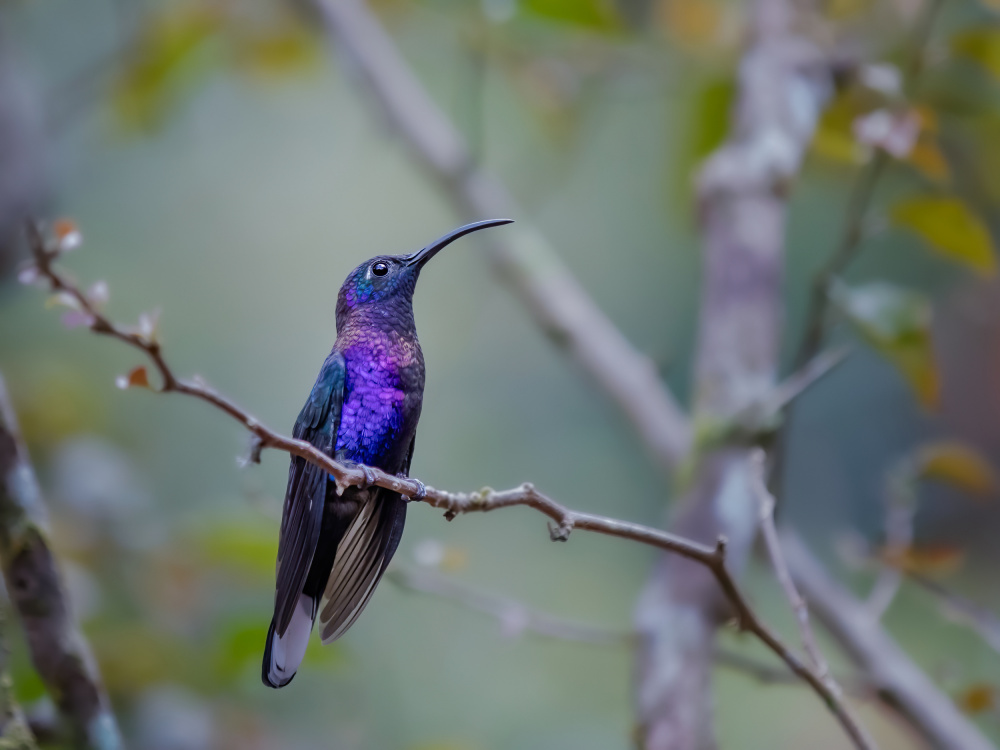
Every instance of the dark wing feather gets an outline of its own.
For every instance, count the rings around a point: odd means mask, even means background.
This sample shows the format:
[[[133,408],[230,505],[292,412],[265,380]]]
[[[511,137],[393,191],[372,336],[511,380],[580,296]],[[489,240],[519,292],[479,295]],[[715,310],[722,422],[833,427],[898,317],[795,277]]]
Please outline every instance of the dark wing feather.
[[[405,523],[406,503],[399,494],[380,487],[361,507],[341,539],[320,606],[320,633],[324,644],[334,641],[346,632],[361,614],[398,547]],[[405,477],[408,473],[416,441],[412,438],[400,473]]]
[[[367,604],[399,543],[405,521],[406,505],[399,494],[383,489],[379,489],[370,494],[353,518],[338,545],[334,562],[323,596],[319,613],[321,638],[325,644],[340,637],[355,621]]]
[[[320,534],[328,477],[326,472],[301,458],[292,456],[279,539],[274,619],[278,636],[284,636],[307,577]],[[333,455],[340,421],[345,377],[344,358],[339,352],[333,352],[325,361],[317,380],[295,424],[293,434],[296,438],[308,441],[328,455]]]

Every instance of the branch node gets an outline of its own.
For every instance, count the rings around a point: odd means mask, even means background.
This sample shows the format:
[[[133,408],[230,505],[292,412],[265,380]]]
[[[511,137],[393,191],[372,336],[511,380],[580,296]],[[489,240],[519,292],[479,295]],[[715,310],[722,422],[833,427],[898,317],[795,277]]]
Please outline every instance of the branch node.
[[[262,450],[265,446],[265,442],[260,436],[255,433],[251,433],[249,440],[248,450],[246,455],[238,460],[238,463],[241,468],[246,468],[253,464],[260,464]]]
[[[551,541],[567,542],[574,527],[574,520],[572,516],[568,514],[557,523],[549,522],[548,526]]]
[[[724,562],[727,552],[728,540],[725,535],[720,534],[717,538],[714,553],[715,558],[720,562]]]

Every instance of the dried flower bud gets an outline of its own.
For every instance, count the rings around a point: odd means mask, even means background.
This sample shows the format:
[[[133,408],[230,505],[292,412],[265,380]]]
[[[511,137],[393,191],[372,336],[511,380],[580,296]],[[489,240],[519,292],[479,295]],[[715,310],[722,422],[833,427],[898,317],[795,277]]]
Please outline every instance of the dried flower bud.
[[[74,221],[70,219],[64,218],[54,222],[52,229],[56,242],[58,251],[65,253],[76,249],[82,245],[82,234]]]

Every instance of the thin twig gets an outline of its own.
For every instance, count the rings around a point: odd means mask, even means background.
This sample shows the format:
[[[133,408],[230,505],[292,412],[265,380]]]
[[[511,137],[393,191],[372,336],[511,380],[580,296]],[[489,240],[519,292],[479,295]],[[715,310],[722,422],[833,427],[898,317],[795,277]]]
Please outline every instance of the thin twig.
[[[842,364],[850,353],[850,347],[842,346],[818,354],[805,363],[789,377],[777,386],[766,401],[766,406],[769,413],[777,414],[817,382]]]
[[[528,632],[552,638],[595,645],[628,645],[633,637],[631,632],[604,628],[559,617],[533,609],[522,602],[478,589],[455,579],[443,576],[428,570],[393,568],[386,573],[386,578],[401,588],[410,591],[430,594],[460,603],[470,609],[492,617],[499,621],[506,635],[516,636]],[[799,681],[785,669],[785,674],[794,681]]]
[[[712,574],[732,607],[741,629],[754,635],[787,664],[792,671],[811,686],[835,715],[858,748],[871,749],[839,699],[816,673],[802,662],[757,615],[741,592],[726,566],[726,541],[721,537],[711,546],[647,526],[594,514],[571,510],[538,491],[529,482],[501,492],[486,487],[474,493],[448,492],[430,487],[415,479],[391,475],[375,467],[348,466],[334,460],[309,443],[284,436],[271,430],[236,404],[201,382],[178,378],[168,365],[159,343],[151,335],[122,328],[105,316],[90,298],[56,268],[55,262],[61,253],[56,243],[47,242],[39,226],[30,224],[28,234],[36,274],[46,281],[53,292],[69,295],[80,312],[88,317],[90,331],[120,340],[145,354],[158,372],[162,382],[159,393],[177,392],[205,401],[241,423],[254,436],[253,450],[274,448],[302,458],[325,470],[336,482],[339,491],[351,485],[362,486],[374,484],[446,511],[445,518],[452,521],[459,514],[490,511],[513,506],[529,506],[552,519],[548,527],[553,541],[566,541],[573,530],[584,530],[634,541],[678,554],[701,565]]]
[[[805,319],[804,333],[793,360],[793,366],[798,369],[814,358],[822,346],[826,335],[830,302],[829,291],[834,281],[843,274],[860,252],[868,215],[879,181],[891,163],[891,158],[883,149],[876,149],[875,153],[859,174],[850,194],[841,237],[832,254],[814,277]],[[908,58],[903,67],[903,93],[908,95],[916,84],[936,18],[944,0],[929,0],[914,30]],[[794,405],[789,404],[785,416],[784,427],[778,434],[773,452],[769,484],[779,500],[783,496],[782,486]]]
[[[740,58],[726,139],[703,161],[696,178],[698,224],[702,240],[702,273],[692,386],[694,419],[699,428],[698,454],[686,491],[671,508],[670,529],[702,540],[724,535],[730,542],[730,567],[736,578],[747,568],[757,530],[755,506],[746,478],[749,446],[771,440],[774,428],[706,443],[701,438],[754,402],[768,397],[774,389],[779,366],[783,322],[782,281],[784,274],[788,201],[832,85],[827,53],[804,33],[808,5],[788,0],[758,0],[745,4],[747,46]],[[726,610],[712,579],[673,556],[666,556],[653,569],[637,603],[635,619],[640,638],[635,671],[638,743],[649,750],[715,747],[711,660],[718,628],[724,624]]]
[[[826,679],[829,675],[829,667],[819,647],[809,621],[808,608],[795,586],[780,547],[773,516],[775,501],[764,485],[763,480],[766,458],[763,450],[755,449],[751,457],[752,466],[751,481],[754,494],[758,501],[762,534],[778,580],[795,615],[803,645],[820,677]],[[834,687],[835,691],[839,693],[839,688]]]
[[[916,470],[912,458],[903,458],[888,474],[883,499],[885,510],[884,550],[890,555],[907,550],[913,542],[914,532],[913,528],[917,499],[915,494]],[[865,603],[872,617],[881,619],[894,600],[903,581],[903,571],[897,566],[890,565],[884,557],[879,562],[879,568],[875,583]]]
[[[808,607],[796,588],[781,548],[773,516],[775,502],[765,485],[765,455],[763,450],[755,449],[751,455],[751,469],[750,478],[753,493],[759,502],[761,531],[775,570],[776,576],[794,612],[803,645],[812,663],[813,670],[818,679],[825,685],[829,693],[838,704],[835,712],[843,713],[842,721],[859,747],[875,748],[876,744],[843,700],[843,691],[830,672],[828,664],[819,646],[809,620]]]
[[[806,322],[805,333],[795,359],[796,365],[801,366],[815,356],[822,344],[825,332],[825,321],[829,305],[829,288],[833,281],[841,275],[857,256],[860,250],[868,215],[877,185],[892,160],[883,149],[877,149],[858,177],[849,200],[842,238],[833,253],[815,277]],[[936,18],[944,0],[929,0],[914,30],[908,58],[904,65],[902,86],[904,94],[911,93],[923,66],[923,61]]]
[[[35,669],[58,708],[74,747],[96,750],[121,750],[122,740],[90,650],[72,614],[55,557],[42,526],[44,514],[39,487],[20,436],[15,415],[3,382],[0,377],[0,563],[11,602],[18,613]]]
[[[851,348],[844,346],[820,353],[777,385],[761,399],[741,409],[723,431],[721,442],[736,443],[758,441],[761,435],[772,431],[779,426],[783,411],[789,404],[846,361]]]
[[[831,577],[795,533],[784,528],[780,535],[782,549],[796,584],[810,602],[814,616],[821,622],[865,675],[883,703],[892,709],[932,747],[938,750],[996,750],[995,746],[982,734],[972,719],[964,715],[949,697],[943,693],[912,659],[869,613],[865,606]]]
[[[432,571],[409,568],[391,568],[386,575],[387,579],[404,590],[432,595],[458,603],[472,610],[494,618],[499,621],[506,635],[534,634],[556,639],[593,645],[624,646],[633,642],[636,633],[630,630],[615,630],[559,617],[533,608],[520,601],[481,590],[468,584]],[[743,674],[763,684],[803,685],[801,678],[787,668],[770,664],[734,651],[721,648],[714,653],[714,660],[717,665]],[[873,692],[860,678],[848,678],[846,692],[859,698],[870,698]]]
[[[945,616],[954,621],[965,625],[980,635],[985,642],[1000,653],[1000,616],[980,605],[948,589],[939,583],[919,574],[910,572],[907,577],[937,597]]]
[[[830,286],[845,270],[857,256],[860,251],[866,218],[877,185],[889,162],[889,155],[879,149],[863,169],[853,189],[849,202],[842,235],[839,244],[813,280],[810,301],[806,316],[805,332],[794,361],[796,367],[801,367],[816,355],[825,337]]]
[[[720,648],[714,653],[714,660],[716,665],[741,673],[750,678],[764,684],[801,685],[801,680],[786,668],[771,665],[738,652]],[[845,693],[859,700],[869,700],[875,697],[875,691],[865,678],[859,675],[840,677],[838,681],[844,688]]]

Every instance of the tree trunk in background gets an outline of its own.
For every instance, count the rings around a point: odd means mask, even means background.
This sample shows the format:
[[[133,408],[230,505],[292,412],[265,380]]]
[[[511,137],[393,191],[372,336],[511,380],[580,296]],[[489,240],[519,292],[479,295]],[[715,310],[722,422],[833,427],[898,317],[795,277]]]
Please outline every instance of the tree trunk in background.
[[[783,299],[781,291],[787,187],[797,172],[829,88],[823,59],[813,45],[791,32],[791,10],[783,0],[760,0],[755,7],[754,38],[740,66],[738,90],[729,140],[706,161],[698,178],[699,216],[704,238],[704,272],[695,371],[695,429],[725,423],[744,407],[766,395],[774,385],[779,355]],[[667,554],[657,562],[637,604],[635,620],[639,638],[636,668],[636,692],[639,745],[648,750],[706,750],[714,747],[711,677],[715,630],[729,615],[715,579],[703,568]],[[756,532],[757,509],[749,490],[747,447],[725,446],[708,449],[700,455],[692,484],[679,500],[669,524],[672,531],[710,544],[722,535],[728,540],[729,566],[735,575],[745,568]]]

